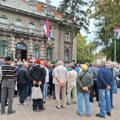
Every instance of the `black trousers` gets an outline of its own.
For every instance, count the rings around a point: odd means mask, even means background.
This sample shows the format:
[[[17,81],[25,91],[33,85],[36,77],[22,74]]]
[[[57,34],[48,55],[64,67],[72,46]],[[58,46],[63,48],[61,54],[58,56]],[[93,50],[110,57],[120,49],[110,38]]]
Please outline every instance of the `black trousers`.
[[[33,110],[42,110],[44,106],[43,103],[43,99],[33,99]],[[43,94],[44,85],[43,83],[40,87]],[[37,87],[36,84],[35,86]]]
[[[97,82],[95,79],[92,87],[91,86],[90,95],[90,102],[93,102],[93,98],[96,97],[96,101],[99,101],[99,97],[98,93]]]
[[[51,82],[49,82],[49,94],[50,96],[54,95],[55,97],[55,91],[54,88],[55,90],[55,85]]]

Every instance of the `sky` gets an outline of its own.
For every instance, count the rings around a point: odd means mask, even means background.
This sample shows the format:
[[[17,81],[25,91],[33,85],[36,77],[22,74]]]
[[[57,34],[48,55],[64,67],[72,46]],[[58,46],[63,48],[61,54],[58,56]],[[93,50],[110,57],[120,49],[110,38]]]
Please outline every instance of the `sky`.
[[[63,1],[61,0],[51,0],[51,4],[57,7],[59,4],[59,2]],[[47,0],[37,0],[40,1],[45,2]]]

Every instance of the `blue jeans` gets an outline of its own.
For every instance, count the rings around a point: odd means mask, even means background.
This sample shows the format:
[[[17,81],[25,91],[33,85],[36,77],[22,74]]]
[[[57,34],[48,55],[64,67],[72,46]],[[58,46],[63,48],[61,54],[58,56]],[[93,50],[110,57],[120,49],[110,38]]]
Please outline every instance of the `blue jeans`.
[[[44,84],[44,100],[47,100],[48,96],[48,82]]]
[[[1,82],[0,84],[0,104],[1,102]]]
[[[20,96],[19,101],[21,104],[25,102],[25,100],[27,97],[28,92],[29,84],[20,84],[20,89],[19,93],[20,91]]]
[[[81,115],[83,115],[83,97],[85,102],[86,108],[86,114],[88,117],[91,113],[90,112],[90,104],[89,97],[89,93],[84,93],[80,92],[82,93],[78,93],[78,113]]]
[[[113,83],[112,90],[113,94],[117,94],[117,82],[115,78],[113,81]]]
[[[106,112],[111,113],[111,105],[110,94],[110,90],[103,89],[99,89],[99,95],[100,109],[100,116],[105,116],[106,114]]]

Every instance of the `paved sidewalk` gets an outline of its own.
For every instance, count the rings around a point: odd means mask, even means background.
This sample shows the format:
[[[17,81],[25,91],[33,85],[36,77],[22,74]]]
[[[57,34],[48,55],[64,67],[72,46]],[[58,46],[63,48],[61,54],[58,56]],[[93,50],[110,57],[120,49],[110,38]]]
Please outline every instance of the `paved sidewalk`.
[[[49,99],[45,105],[46,108],[45,111],[39,112],[33,112],[32,109],[32,103],[30,99],[28,98],[26,102],[28,103],[28,106],[22,106],[18,105],[18,97],[15,97],[14,100],[14,108],[16,111],[16,113],[14,114],[9,115],[5,114],[6,115],[0,115],[0,120],[98,120],[102,119],[109,120],[119,120],[120,118],[120,91],[119,89],[118,94],[114,95],[114,103],[115,107],[112,111],[112,115],[111,117],[107,116],[105,117],[107,118],[99,118],[95,117],[95,114],[99,112],[98,102],[97,104],[97,102],[91,103],[92,113],[91,117],[87,117],[85,116],[81,117],[76,114],[77,106],[76,104],[68,105],[66,109],[59,109],[61,110],[56,109],[55,104],[55,100],[54,100],[51,98],[49,98]]]

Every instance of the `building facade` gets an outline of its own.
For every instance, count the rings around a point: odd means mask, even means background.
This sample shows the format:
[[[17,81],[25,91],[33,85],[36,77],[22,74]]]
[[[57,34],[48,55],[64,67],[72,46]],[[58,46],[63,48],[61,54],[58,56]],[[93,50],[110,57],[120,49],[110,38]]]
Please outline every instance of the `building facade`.
[[[77,44],[76,38],[75,38],[71,40],[71,33],[70,31],[66,29],[69,24],[63,24],[62,22],[62,18],[61,13],[57,12],[56,7],[55,7],[51,5],[49,0],[46,0],[46,3],[39,2],[35,0],[0,0],[0,57],[4,57],[8,55],[12,56],[14,58],[23,60],[31,57],[50,60],[51,61],[55,61],[57,57],[58,58],[61,59],[65,62],[70,62],[73,60],[77,61],[76,60],[77,46],[76,48]],[[46,21],[46,19],[49,19],[50,23],[51,39],[52,40],[48,41],[46,36],[45,35],[44,25]]]

